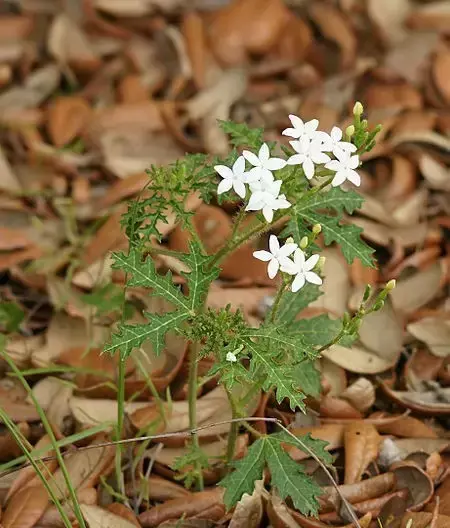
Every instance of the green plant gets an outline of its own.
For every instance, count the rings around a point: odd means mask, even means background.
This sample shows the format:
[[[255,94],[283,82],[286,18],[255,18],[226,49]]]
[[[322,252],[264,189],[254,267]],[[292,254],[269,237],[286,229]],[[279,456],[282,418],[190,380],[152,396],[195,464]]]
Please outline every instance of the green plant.
[[[298,117],[290,116],[293,127],[285,130],[284,134],[293,138],[290,148],[282,148],[287,158],[271,157],[276,145],[263,142],[262,129],[251,130],[246,125],[229,122],[221,122],[223,130],[230,135],[233,149],[225,160],[209,160],[205,155],[189,155],[169,167],[152,167],[149,172],[151,181],[145,197],[132,202],[122,221],[129,240],[129,252],[114,254],[114,267],[126,273],[126,287],[144,287],[170,304],[173,309],[163,313],[144,313],[147,320],[144,324],[129,324],[123,318],[105,351],[111,354],[120,353],[121,365],[134,349],[139,349],[145,341],[150,341],[156,354],[163,350],[167,331],[179,333],[190,342],[189,407],[191,442],[187,454],[176,462],[175,468],[182,473],[187,484],[203,489],[203,470],[209,465],[196,433],[197,366],[199,359],[212,354],[216,360],[209,376],[217,376],[228,395],[234,418],[228,438],[227,461],[228,475],[219,483],[226,488],[225,499],[227,507],[232,507],[245,492],[251,493],[256,480],[261,479],[265,468],[269,468],[273,484],[283,498],[290,497],[296,507],[305,514],[317,513],[317,498],[321,491],[281,446],[294,442],[284,431],[262,436],[243,419],[242,424],[258,437],[243,460],[234,463],[235,444],[245,404],[256,392],[273,390],[278,402],[287,401],[292,410],[306,411],[305,398],[320,393],[320,377],[313,363],[327,347],[339,342],[348,345],[356,336],[363,315],[380,308],[393,284],[389,285],[368,305],[371,290],[367,287],[360,309],[352,316],[347,313],[341,322],[322,316],[296,322],[296,315],[320,295],[324,260],[315,239],[322,233],[325,245],[337,243],[349,264],[357,257],[366,265],[373,266],[372,249],[360,239],[361,228],[340,222],[343,212],[351,214],[362,204],[362,197],[352,190],[344,191],[339,187],[346,179],[358,186],[361,178],[355,170],[360,164],[359,156],[373,147],[378,127],[369,132],[367,122],[361,119],[361,106],[358,102],[354,111],[354,123],[344,134],[335,126],[330,135],[317,130],[317,119],[304,124]],[[283,223],[284,228],[280,236],[288,238],[283,246],[273,233],[269,240],[269,251],[255,251],[255,258],[268,262],[269,278],[281,272],[282,280],[269,313],[259,328],[249,326],[240,312],[232,312],[229,307],[213,311],[204,305],[211,284],[219,275],[221,262],[238,247],[263,234],[274,230]],[[241,198],[241,205],[235,217],[232,237],[214,254],[207,254],[192,221],[193,212],[187,206],[191,193],[198,193],[205,202],[232,196],[233,192]],[[174,252],[154,245],[154,240],[162,240],[160,226],[166,221],[169,213],[192,237],[188,253]],[[159,253],[176,257],[188,271],[181,272],[186,283],[182,289],[175,285],[170,274],[160,275],[150,255]],[[298,440],[327,465],[332,462],[321,441],[306,437]],[[233,393],[236,385],[249,388],[239,399]],[[252,220],[243,227],[246,211],[257,211]],[[119,409],[123,409],[124,391],[119,387]],[[217,188],[217,174],[223,177]],[[120,417],[118,428],[119,433],[123,424]]]

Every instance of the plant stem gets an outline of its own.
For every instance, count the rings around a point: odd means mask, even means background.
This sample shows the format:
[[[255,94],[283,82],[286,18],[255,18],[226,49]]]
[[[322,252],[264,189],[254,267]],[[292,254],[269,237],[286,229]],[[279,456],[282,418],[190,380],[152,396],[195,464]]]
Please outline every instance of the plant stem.
[[[117,396],[118,412],[117,410],[116,440],[121,440],[122,436],[125,408],[125,385],[126,363],[126,358],[119,357],[117,387],[118,391]],[[122,470],[122,450],[121,446],[116,446],[115,455],[115,468],[117,484],[120,492],[125,493]]]
[[[70,498],[72,502],[75,516],[80,525],[81,528],[86,528],[86,526],[77,496],[72,484],[70,475],[65,464],[62,454],[59,448],[52,428],[42,408],[39,404],[28,383],[6,351],[3,351],[2,355],[10,367],[16,374],[27,392],[35,407],[42,422],[42,424],[50,440],[52,446],[55,452],[56,457],[69,493]]]
[[[190,346],[189,355],[189,369],[188,392],[189,420],[189,426],[191,430],[195,430],[197,426],[197,410],[196,406],[197,402],[197,388],[198,366],[198,359],[199,345],[197,341]],[[201,492],[204,488],[203,478],[202,469],[201,464],[196,462],[196,468],[198,475],[198,486]],[[193,432],[191,436],[193,445],[196,450],[200,450],[200,446],[197,432]]]
[[[26,443],[24,442],[20,431],[0,406],[0,417],[3,422],[28,460],[31,465],[34,469],[36,473],[54,504],[66,528],[72,528],[72,523],[69,518],[61,503],[52,487],[45,477],[36,461],[34,459],[32,454],[28,449]],[[49,469],[44,466],[48,470]]]
[[[270,322],[273,323],[275,322],[276,315],[280,305],[283,295],[284,294],[286,290],[286,286],[288,285],[290,281],[289,279],[283,278],[283,282],[278,291],[272,309],[270,313]]]
[[[230,464],[234,457],[236,444],[240,423],[237,421],[233,421],[231,424],[230,431],[228,437],[227,449],[226,458],[228,469],[229,470],[231,469]],[[240,417],[235,404],[234,399],[230,391],[226,389],[227,396],[231,407],[232,413],[232,420]]]

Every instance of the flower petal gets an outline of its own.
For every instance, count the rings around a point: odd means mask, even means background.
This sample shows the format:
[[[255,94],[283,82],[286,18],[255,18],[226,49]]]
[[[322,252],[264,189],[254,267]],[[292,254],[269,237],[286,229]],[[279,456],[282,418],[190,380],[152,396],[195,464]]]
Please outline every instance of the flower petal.
[[[318,285],[321,285],[323,281],[322,280],[320,276],[313,272],[309,271],[308,270],[305,274],[305,278],[307,282]]]
[[[298,269],[294,262],[291,259],[287,258],[283,258],[280,262],[281,271],[282,271],[289,274],[290,275],[295,275],[298,273]]]
[[[279,195],[282,183],[282,180],[276,180],[271,183],[266,185],[266,191],[276,197]]]
[[[245,159],[243,156],[239,156],[234,163],[232,168],[233,172],[237,175],[243,174],[245,170]]]
[[[354,184],[355,186],[359,187],[361,183],[361,178],[358,172],[357,172],[353,170],[348,170],[347,173],[347,180]]]
[[[269,263],[268,268],[268,275],[270,279],[273,279],[276,275],[279,269],[279,263],[277,259],[273,258]]]
[[[230,179],[233,177],[233,171],[228,167],[224,165],[217,165],[215,166],[214,167],[215,171],[223,178]]]
[[[353,144],[348,142],[342,141],[338,143],[337,147],[341,148],[344,152],[347,152],[352,153],[357,151],[357,149],[356,145]]]
[[[332,181],[331,184],[333,187],[336,187],[342,184],[346,179],[346,171],[342,170],[338,170],[340,171],[337,171],[335,176]]]
[[[352,169],[356,169],[359,165],[359,156],[355,155],[353,156],[351,156],[348,165],[348,167]]]
[[[341,141],[343,135],[342,131],[339,127],[335,126],[334,126],[331,131],[330,135],[333,142],[337,142]]]
[[[288,165],[298,165],[302,164],[305,158],[306,157],[302,154],[295,154],[288,159],[287,162]]]
[[[325,165],[325,168],[336,172],[340,170],[341,168],[341,164],[340,162],[336,160],[332,160]]]
[[[316,265],[319,260],[320,257],[317,253],[309,258],[308,258],[304,264],[303,269],[307,271],[309,271],[313,269]]]
[[[314,175],[315,171],[315,167],[313,161],[308,157],[303,163],[302,165],[306,178],[310,180]]]
[[[282,135],[290,137],[296,138],[300,137],[301,133],[300,131],[294,128],[287,128],[282,131]]]
[[[247,150],[244,150],[242,153],[243,157],[252,165],[256,167],[262,166],[261,165],[259,158],[253,153]]]
[[[303,273],[298,273],[293,281],[291,289],[294,293],[298,291],[304,286],[305,282],[305,277]]]
[[[284,195],[280,195],[276,200],[276,204],[277,209],[284,209],[289,208],[292,204],[288,201]]]
[[[304,124],[301,118],[293,114],[291,114],[290,113],[289,118],[293,127],[299,130],[300,130],[301,134],[303,132]]]
[[[270,152],[267,143],[264,143],[261,147],[259,151],[258,155],[261,165],[265,165],[265,163],[269,160],[270,156]]]
[[[286,165],[286,161],[280,158],[273,157],[275,158],[270,158],[265,164],[265,168],[271,170],[278,170],[284,168]]]
[[[269,246],[270,252],[274,255],[279,251],[280,247],[280,245],[278,239],[275,235],[271,234],[269,238]]]
[[[233,187],[236,193],[240,198],[244,199],[246,195],[246,188],[243,182],[239,180],[234,180],[233,183]]]
[[[266,262],[270,261],[273,257],[273,255],[269,252],[265,250],[261,250],[253,252],[253,256],[257,259]]]
[[[287,257],[288,256],[292,254],[297,248],[297,244],[293,243],[286,243],[279,249],[278,254],[279,258]]]
[[[274,214],[274,213],[273,209],[269,206],[265,205],[262,210],[264,218],[265,218],[268,223],[272,222]]]
[[[302,269],[304,265],[305,261],[305,255],[303,251],[299,248],[295,251],[294,256],[294,261],[296,266],[300,269]]]
[[[248,211],[252,211],[259,210],[263,207],[265,202],[264,199],[264,193],[260,192],[257,191],[252,194],[247,205],[245,210]]]
[[[219,195],[230,190],[231,189],[233,185],[233,181],[230,179],[223,179],[219,184],[217,190],[217,194],[219,194]]]
[[[313,119],[304,124],[304,133],[305,133],[309,136],[310,136],[316,131],[319,124],[319,122],[317,119]]]
[[[261,168],[259,167],[254,167],[249,171],[243,174],[243,181],[246,183],[250,183],[259,182],[261,178]]]
[[[315,151],[314,150],[311,154],[311,158],[314,162],[315,163],[321,164],[326,163],[330,161],[330,157],[328,155],[323,152]]]

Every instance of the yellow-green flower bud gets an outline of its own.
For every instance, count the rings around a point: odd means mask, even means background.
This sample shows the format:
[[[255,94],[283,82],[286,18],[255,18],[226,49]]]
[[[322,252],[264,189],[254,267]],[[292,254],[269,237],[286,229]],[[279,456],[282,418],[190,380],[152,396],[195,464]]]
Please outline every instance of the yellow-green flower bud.
[[[355,131],[355,126],[353,125],[351,125],[347,127],[345,132],[347,137],[351,138],[354,135]]]
[[[386,285],[384,290],[391,291],[396,287],[396,280],[394,279],[391,279]]]
[[[286,240],[286,244],[290,244],[294,243],[294,241],[293,237],[288,237]]]
[[[312,228],[312,230],[313,234],[317,236],[322,230],[322,228],[320,224],[315,224]]]
[[[306,236],[301,239],[299,246],[302,250],[306,248],[307,247],[309,242],[308,237],[307,238]]]
[[[318,263],[316,267],[320,270],[322,270],[324,266],[326,259],[326,257],[322,256],[321,256],[318,261]]]
[[[361,116],[363,114],[364,110],[363,106],[360,101],[356,102],[353,108],[353,115],[357,116]]]

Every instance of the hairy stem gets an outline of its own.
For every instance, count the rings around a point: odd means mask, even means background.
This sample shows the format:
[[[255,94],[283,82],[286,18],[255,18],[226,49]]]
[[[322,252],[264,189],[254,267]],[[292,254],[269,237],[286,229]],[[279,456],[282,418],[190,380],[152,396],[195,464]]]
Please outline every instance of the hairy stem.
[[[234,457],[236,444],[240,423],[237,421],[233,421],[230,427],[230,431],[228,437],[227,449],[226,458],[228,470],[232,470],[230,464]],[[226,389],[227,396],[231,407],[232,413],[232,420],[240,417],[235,404],[234,399],[230,391]]]
[[[200,446],[197,432],[195,430],[197,427],[197,388],[198,366],[198,354],[200,345],[196,342],[190,346],[189,357],[189,370],[188,393],[189,419],[189,428],[194,431],[191,436],[193,445],[196,450],[200,450]],[[198,487],[201,492],[204,488],[202,469],[200,463],[196,462],[196,468],[198,476]]]

